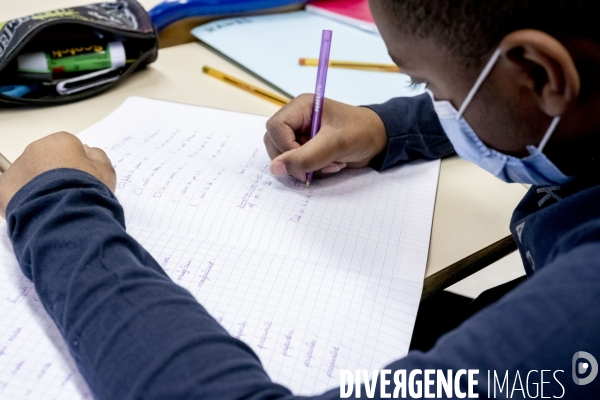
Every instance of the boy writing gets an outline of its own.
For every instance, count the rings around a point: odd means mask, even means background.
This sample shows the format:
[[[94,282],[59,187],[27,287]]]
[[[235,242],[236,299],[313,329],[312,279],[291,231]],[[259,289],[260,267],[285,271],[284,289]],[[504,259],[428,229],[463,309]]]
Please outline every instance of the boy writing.
[[[383,105],[360,109],[328,100],[320,134],[306,143],[310,114],[311,96],[301,96],[277,113],[268,123],[265,141],[273,174],[290,174],[303,180],[305,172],[321,169],[326,174],[348,167],[386,168],[417,157],[436,158],[455,152],[506,181],[534,184],[515,212],[511,229],[523,258],[529,279],[497,302],[478,313],[439,340],[435,347],[426,353],[415,351],[385,367],[393,371],[478,369],[483,375],[488,371],[519,373],[523,382],[531,371],[553,371],[537,379],[544,398],[598,398],[600,378],[585,384],[571,377],[571,360],[580,350],[600,357],[600,177],[596,163],[600,125],[600,34],[595,25],[595,3],[591,0],[371,0],[372,12],[393,60],[418,83],[427,83],[430,94],[413,99],[396,99]],[[188,292],[173,283],[149,254],[126,233],[122,209],[114,196],[115,175],[103,151],[83,146],[75,137],[62,132],[33,143],[0,180],[0,213],[7,218],[10,236],[22,270],[33,281],[42,303],[61,331],[73,357],[96,398],[217,399],[296,399],[287,389],[270,381],[251,349],[228,334]],[[471,390],[481,398],[488,397],[488,383],[482,374],[473,388],[464,374],[460,375],[458,398]],[[517,398],[538,397],[529,389],[517,387]],[[341,396],[338,388],[315,398],[330,399]]]

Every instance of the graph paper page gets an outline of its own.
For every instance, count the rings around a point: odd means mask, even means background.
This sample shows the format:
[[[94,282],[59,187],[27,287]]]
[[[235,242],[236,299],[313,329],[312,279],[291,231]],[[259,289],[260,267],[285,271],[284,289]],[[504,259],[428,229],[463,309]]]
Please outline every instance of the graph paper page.
[[[148,249],[175,282],[187,288],[230,333],[249,344],[256,351],[272,379],[289,387],[297,394],[314,394],[339,385],[339,369],[378,368],[407,353],[422,288],[440,162],[414,163],[381,174],[367,169],[345,172],[328,179],[314,181],[310,189],[290,178],[275,178],[268,173],[269,160],[263,149],[264,117],[131,97],[115,112],[80,135],[84,142],[105,149],[115,166],[118,178],[117,196],[124,206],[129,232]],[[87,390],[71,361],[59,335],[36,298],[32,285],[21,275],[5,235],[0,242],[1,277],[0,294],[0,390],[23,393],[23,398],[84,398]],[[53,383],[43,386],[37,377],[46,368],[42,377]],[[44,351],[31,351],[32,345]]]

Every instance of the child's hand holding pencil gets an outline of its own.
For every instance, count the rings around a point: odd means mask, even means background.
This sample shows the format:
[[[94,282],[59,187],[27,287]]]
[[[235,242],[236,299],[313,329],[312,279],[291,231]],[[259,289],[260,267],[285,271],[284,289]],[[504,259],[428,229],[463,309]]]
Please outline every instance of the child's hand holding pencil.
[[[321,128],[318,135],[310,140],[312,106],[314,95],[304,94],[293,100],[269,119],[264,140],[268,154],[272,160],[270,171],[276,175],[291,175],[304,182],[308,171],[318,171],[322,174],[333,174],[344,168],[359,168],[366,167],[374,157],[381,153],[387,147],[387,135],[385,127],[381,119],[375,112],[368,108],[352,106],[328,99],[324,103]]]

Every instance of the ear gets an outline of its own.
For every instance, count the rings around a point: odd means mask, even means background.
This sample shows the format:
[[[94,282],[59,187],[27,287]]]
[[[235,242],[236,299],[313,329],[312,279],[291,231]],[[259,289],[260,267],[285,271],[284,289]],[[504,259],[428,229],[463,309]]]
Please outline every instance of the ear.
[[[517,75],[521,85],[532,92],[533,96],[537,99],[540,109],[549,116],[554,117],[563,115],[568,108],[575,102],[580,90],[580,77],[570,53],[557,39],[541,31],[535,30],[520,30],[511,33],[504,38],[500,44],[500,48],[505,59],[521,72]]]

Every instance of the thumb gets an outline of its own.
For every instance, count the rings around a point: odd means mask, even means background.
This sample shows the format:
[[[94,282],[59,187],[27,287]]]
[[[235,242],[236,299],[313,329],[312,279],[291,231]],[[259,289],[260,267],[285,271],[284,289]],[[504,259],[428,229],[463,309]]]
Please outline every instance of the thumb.
[[[341,156],[342,148],[339,141],[332,138],[332,135],[323,134],[319,134],[300,147],[286,152],[273,159],[270,168],[271,172],[275,175],[291,175],[302,181],[306,180],[305,173],[317,171],[331,164]]]

